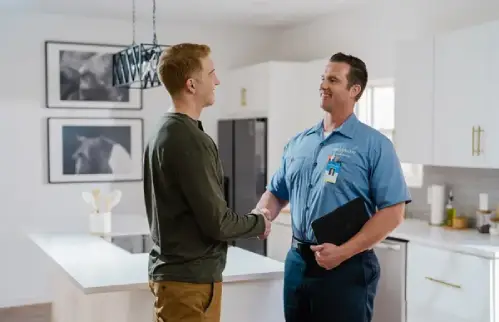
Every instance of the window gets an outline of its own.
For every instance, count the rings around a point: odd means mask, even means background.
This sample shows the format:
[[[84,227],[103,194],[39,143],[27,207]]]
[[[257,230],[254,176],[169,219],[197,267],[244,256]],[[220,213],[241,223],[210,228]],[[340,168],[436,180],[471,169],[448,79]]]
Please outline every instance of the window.
[[[357,104],[355,109],[355,113],[360,121],[371,126],[379,131],[389,138],[393,142],[395,134],[395,89],[392,81],[388,80],[370,82],[361,98]],[[423,165],[405,163],[401,163],[405,178],[408,185],[412,187],[421,187],[423,178]]]

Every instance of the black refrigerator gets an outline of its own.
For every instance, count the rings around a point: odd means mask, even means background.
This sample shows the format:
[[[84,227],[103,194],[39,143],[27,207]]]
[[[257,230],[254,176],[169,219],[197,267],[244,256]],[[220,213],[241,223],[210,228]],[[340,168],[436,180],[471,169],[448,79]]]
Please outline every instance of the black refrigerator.
[[[223,166],[225,186],[225,196],[229,207],[235,211],[238,215],[244,215],[253,209],[266,189],[267,173],[267,118],[253,118],[251,119],[229,119],[219,120],[218,125],[218,146],[220,158]],[[231,241],[232,245],[266,256],[267,256],[267,241],[254,238],[250,239],[238,239]]]

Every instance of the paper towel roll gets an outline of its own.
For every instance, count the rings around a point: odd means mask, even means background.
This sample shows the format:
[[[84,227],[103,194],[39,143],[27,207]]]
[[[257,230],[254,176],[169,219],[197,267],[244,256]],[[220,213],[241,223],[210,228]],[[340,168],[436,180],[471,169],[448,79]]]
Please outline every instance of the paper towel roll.
[[[446,199],[445,194],[445,186],[441,185],[431,185],[431,205],[430,224],[435,225],[439,225],[443,224],[446,218],[445,211],[445,203]]]
[[[488,211],[489,209],[488,194],[486,193],[480,193],[479,196],[479,210],[484,211]]]

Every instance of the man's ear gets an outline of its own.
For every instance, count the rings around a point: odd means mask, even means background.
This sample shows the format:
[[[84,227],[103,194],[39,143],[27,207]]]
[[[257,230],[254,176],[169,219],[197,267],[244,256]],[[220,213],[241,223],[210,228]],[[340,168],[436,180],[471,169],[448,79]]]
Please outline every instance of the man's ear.
[[[351,86],[350,91],[351,96],[355,98],[355,97],[359,96],[358,95],[361,91],[361,86],[357,84],[355,84]]]
[[[195,83],[193,79],[191,78],[187,80],[186,85],[187,89],[190,93],[194,93],[195,91]]]

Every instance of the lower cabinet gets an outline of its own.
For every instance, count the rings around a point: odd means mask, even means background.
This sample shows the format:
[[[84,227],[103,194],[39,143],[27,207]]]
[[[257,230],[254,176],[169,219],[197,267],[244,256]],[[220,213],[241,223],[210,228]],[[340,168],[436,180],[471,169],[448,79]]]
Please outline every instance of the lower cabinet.
[[[495,322],[498,320],[492,320],[494,316],[494,261],[492,260],[416,244],[410,242],[408,246],[407,269],[407,322],[440,322],[444,321],[463,322]]]
[[[275,260],[279,261],[284,262],[291,245],[292,231],[290,221],[290,215],[286,213],[281,213],[272,224],[271,232],[268,237],[267,242],[267,256]]]

